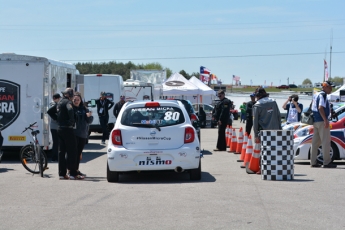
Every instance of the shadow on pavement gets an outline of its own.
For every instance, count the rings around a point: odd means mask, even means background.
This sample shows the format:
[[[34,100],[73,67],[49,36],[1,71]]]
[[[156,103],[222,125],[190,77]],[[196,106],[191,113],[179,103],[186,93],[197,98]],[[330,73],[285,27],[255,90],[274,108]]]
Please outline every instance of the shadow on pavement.
[[[0,173],[4,173],[9,171],[13,171],[15,169],[5,168],[1,168],[1,163],[0,166]]]
[[[119,183],[134,184],[162,184],[171,183],[169,184],[178,183],[199,183],[210,182],[214,182],[217,180],[212,175],[207,172],[202,172],[201,180],[197,181],[191,181],[190,178],[189,173],[185,172],[181,173],[172,172],[168,171],[167,172],[161,171],[157,172],[143,172],[139,173],[135,172],[123,174],[120,174],[119,181]]]
[[[93,160],[106,154],[106,152],[83,152],[82,156],[82,160],[80,162],[81,164],[86,163]]]
[[[200,152],[204,155],[212,155],[213,153],[207,150],[203,150]]]

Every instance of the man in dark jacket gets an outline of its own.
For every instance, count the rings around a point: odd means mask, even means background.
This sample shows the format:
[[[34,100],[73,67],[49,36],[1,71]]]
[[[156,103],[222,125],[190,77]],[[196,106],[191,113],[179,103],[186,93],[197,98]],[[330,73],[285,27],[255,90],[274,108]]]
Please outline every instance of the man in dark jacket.
[[[102,139],[101,143],[104,144],[105,144],[105,140],[109,138],[108,128],[107,127],[109,119],[109,115],[108,110],[112,108],[114,104],[115,103],[106,98],[106,94],[103,90],[103,92],[101,92],[101,96],[97,101],[96,99],[97,111],[99,118],[100,123],[102,130],[103,136],[102,134]]]
[[[253,124],[255,140],[256,143],[260,143],[260,141],[259,134],[261,130],[281,130],[281,120],[280,111],[277,104],[275,100],[271,98],[269,98],[269,94],[267,94],[264,88],[260,88],[257,92],[256,95],[257,101],[253,107],[253,117],[254,115]]]
[[[53,101],[50,105],[50,107],[47,112],[51,119],[50,124],[50,128],[52,136],[53,143],[52,150],[52,160],[53,162],[58,160],[58,154],[59,138],[57,132],[58,128],[57,115],[57,104],[60,100],[61,98],[60,94],[57,93],[53,95]]]
[[[247,102],[246,113],[246,132],[248,136],[250,135],[253,124],[253,120],[252,109],[254,104],[256,103],[255,98],[255,93],[253,93],[250,95],[251,101]]]
[[[230,113],[230,107],[231,103],[230,100],[225,97],[225,93],[223,90],[219,90],[218,93],[218,97],[220,100],[217,105],[215,113],[214,118],[218,125],[218,137],[216,149],[213,150],[215,151],[226,151],[226,142],[225,131],[229,117]]]
[[[62,91],[63,97],[58,103],[57,108],[58,133],[59,139],[59,155],[58,159],[59,165],[59,179],[84,179],[84,176],[77,175],[77,148],[75,134],[74,136],[75,118],[74,111],[71,100],[73,99],[74,92],[72,88],[67,88],[63,93]],[[70,171],[70,176],[67,175],[67,166]],[[67,153],[67,162],[65,157]]]
[[[120,97],[120,101],[116,103],[113,110],[113,115],[114,113],[115,118],[117,118],[120,112],[122,107],[125,103],[125,96],[123,95],[121,96]]]

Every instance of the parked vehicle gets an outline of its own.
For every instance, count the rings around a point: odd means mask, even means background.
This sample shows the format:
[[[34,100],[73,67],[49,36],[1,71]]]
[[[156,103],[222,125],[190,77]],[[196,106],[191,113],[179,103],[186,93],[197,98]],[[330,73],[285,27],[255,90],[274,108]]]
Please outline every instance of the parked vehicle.
[[[22,128],[26,126],[28,121],[38,121],[35,128],[43,135],[39,135],[39,141],[45,151],[52,148],[52,138],[50,132],[50,119],[47,113],[52,97],[55,93],[60,93],[68,87],[75,88],[77,70],[74,65],[56,61],[42,57],[31,56],[11,54],[0,54],[0,91],[1,95],[0,122],[4,125],[2,129],[2,134],[4,138],[3,145],[3,149],[10,148],[20,148],[30,143],[31,138],[30,134],[26,133],[21,134]]]
[[[120,100],[120,96],[124,94],[123,80],[122,76],[118,75],[104,74],[89,74],[87,75],[78,75],[78,80],[80,84],[78,84],[79,90],[88,106],[89,110],[95,115],[93,121],[89,127],[89,132],[95,132],[102,133],[102,129],[100,123],[97,111],[96,100],[100,98],[100,94],[102,91],[106,92],[106,98],[116,103]],[[113,107],[109,111],[108,131],[112,129],[116,120],[115,116],[113,114]]]
[[[109,138],[107,149],[107,178],[108,182],[118,182],[120,174],[133,171],[140,172],[165,170],[169,170],[177,172],[189,172],[191,180],[201,180],[201,170],[200,145],[195,128],[193,127],[187,111],[181,101],[177,100],[157,100],[155,101],[141,101],[127,102],[122,109]]]
[[[173,99],[176,100],[181,101],[184,106],[186,110],[189,115],[189,117],[194,128],[196,129],[197,133],[198,140],[200,141],[200,125],[198,117],[190,101],[189,100],[179,99]]]
[[[195,103],[197,104],[193,104],[193,107],[196,113],[199,114],[199,109],[201,106],[204,110],[206,114],[206,122],[205,126],[211,126],[212,118],[212,112],[214,108],[214,106],[208,104],[200,103]]]
[[[289,84],[289,88],[299,88],[294,84]]]
[[[275,88],[279,89],[289,89],[289,86],[287,85],[281,85]]]
[[[341,159],[345,159],[345,128],[341,128],[343,129],[337,129],[331,130],[331,144],[330,153],[332,161],[335,160]],[[313,134],[309,135],[295,138],[294,141],[294,146],[295,160],[310,160],[311,148]],[[318,150],[317,160],[321,165],[323,162],[323,157],[321,145]]]

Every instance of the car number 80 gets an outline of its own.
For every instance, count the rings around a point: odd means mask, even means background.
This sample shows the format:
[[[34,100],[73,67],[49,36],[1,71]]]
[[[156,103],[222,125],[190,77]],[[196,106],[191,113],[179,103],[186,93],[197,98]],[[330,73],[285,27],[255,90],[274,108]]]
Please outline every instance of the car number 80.
[[[178,112],[172,112],[168,111],[170,112],[166,112],[164,118],[164,120],[168,121],[171,120],[175,121],[179,120],[180,113]]]

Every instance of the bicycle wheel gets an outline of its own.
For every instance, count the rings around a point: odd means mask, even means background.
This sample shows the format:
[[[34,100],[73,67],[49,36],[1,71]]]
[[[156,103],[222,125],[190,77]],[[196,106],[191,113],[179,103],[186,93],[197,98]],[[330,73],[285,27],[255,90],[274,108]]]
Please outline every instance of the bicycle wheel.
[[[33,145],[30,144],[23,147],[22,148],[20,151],[20,158],[21,162],[25,169],[32,173],[37,174],[39,173],[39,169],[37,163],[38,163],[36,159],[34,150]]]
[[[39,159],[36,159],[33,145],[31,144],[23,147],[22,148],[20,152],[20,158],[21,162],[25,169],[32,173],[36,174],[40,173],[40,169],[39,165],[40,161]],[[44,151],[40,148],[40,155],[41,155],[43,168],[42,173],[43,175],[43,171],[47,168],[47,162],[48,164],[47,157]]]

